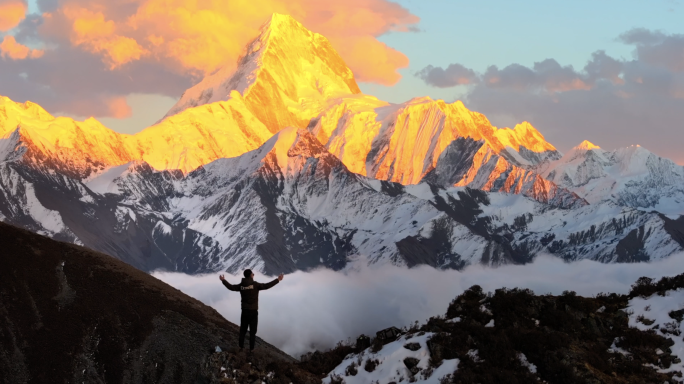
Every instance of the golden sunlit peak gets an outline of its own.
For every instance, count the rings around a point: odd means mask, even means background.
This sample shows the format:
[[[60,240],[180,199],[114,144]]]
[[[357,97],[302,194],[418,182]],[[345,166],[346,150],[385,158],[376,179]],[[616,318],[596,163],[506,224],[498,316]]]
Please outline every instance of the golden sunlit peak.
[[[526,121],[516,125],[513,129],[507,128],[501,128],[495,131],[494,135],[505,148],[507,146],[519,151],[521,146],[523,146],[530,151],[539,153],[547,151],[554,151],[557,149],[545,140],[544,136],[535,128],[530,123]]]
[[[587,140],[584,140],[584,141],[574,148],[575,149],[579,150],[583,150],[600,149],[600,147],[595,145]]]
[[[302,24],[300,23],[290,15],[281,14],[277,13],[272,13],[270,20],[266,24],[266,26],[272,29],[287,25],[289,24],[290,26],[295,25],[304,28]]]

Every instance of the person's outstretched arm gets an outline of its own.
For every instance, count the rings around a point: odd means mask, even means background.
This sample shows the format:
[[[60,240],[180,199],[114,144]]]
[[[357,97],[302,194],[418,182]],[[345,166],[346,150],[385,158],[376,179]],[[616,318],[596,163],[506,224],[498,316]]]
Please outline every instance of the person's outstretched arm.
[[[265,284],[259,284],[258,289],[261,290],[266,290],[271,288],[281,281],[283,278],[283,274],[280,274],[277,278],[270,282]]]
[[[226,288],[232,291],[240,291],[240,286],[238,285],[233,285],[229,283],[228,282],[225,278],[224,275],[220,275],[219,277],[223,284]]]

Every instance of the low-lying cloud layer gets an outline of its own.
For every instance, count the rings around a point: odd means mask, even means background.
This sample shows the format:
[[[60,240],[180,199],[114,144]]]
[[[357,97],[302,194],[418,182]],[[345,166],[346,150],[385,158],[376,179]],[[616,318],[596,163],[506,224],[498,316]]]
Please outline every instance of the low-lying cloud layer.
[[[426,84],[437,87],[447,87],[470,84],[465,101],[467,106],[488,116],[495,124],[510,126],[524,120],[530,121],[542,131],[547,139],[562,150],[566,150],[586,139],[609,149],[638,144],[684,165],[684,155],[679,144],[684,141],[684,130],[682,126],[684,119],[684,35],[668,34],[642,29],[633,29],[619,36],[618,41],[634,47],[633,58],[629,60],[613,58],[602,51],[595,52],[582,70],[577,70],[570,66],[563,66],[552,58],[536,63],[531,68],[515,63],[502,68],[491,66],[483,73],[477,74],[457,63],[445,68],[429,66],[416,73]]]
[[[337,342],[363,334],[371,335],[388,326],[405,326],[417,321],[422,322],[430,317],[444,314],[450,301],[466,289],[475,284],[482,286],[486,292],[503,287],[529,288],[539,294],[549,293],[559,294],[566,290],[573,290],[584,296],[591,296],[601,292],[627,293],[631,285],[641,276],[657,278],[674,275],[684,270],[684,255],[675,255],[663,261],[646,264],[605,264],[589,261],[582,261],[569,264],[551,256],[540,256],[534,263],[523,266],[508,266],[497,268],[470,267],[463,271],[441,271],[428,267],[409,269],[390,266],[379,268],[366,268],[344,274],[327,270],[320,270],[308,273],[298,272],[285,276],[284,280],[273,288],[260,294],[259,336],[277,347],[294,356],[316,349],[327,349]],[[213,307],[230,321],[239,324],[240,314],[240,293],[229,291],[222,286],[217,274],[194,276],[176,273],[158,272],[154,276]],[[227,275],[227,280],[236,285],[241,278]],[[266,282],[272,279],[257,275],[256,281]]]

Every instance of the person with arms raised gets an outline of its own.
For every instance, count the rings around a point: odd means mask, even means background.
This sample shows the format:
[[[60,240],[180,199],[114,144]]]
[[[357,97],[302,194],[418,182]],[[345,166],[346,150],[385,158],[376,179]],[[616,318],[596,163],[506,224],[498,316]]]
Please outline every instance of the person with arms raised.
[[[254,281],[254,275],[250,269],[244,271],[244,277],[239,285],[233,285],[226,281],[224,275],[220,275],[219,277],[225,287],[232,291],[239,291],[241,295],[241,305],[242,311],[239,338],[239,342],[240,352],[244,347],[244,341],[248,327],[250,332],[250,352],[254,351],[258,321],[258,301],[259,291],[270,289],[283,279],[283,274],[280,274],[277,278],[270,282],[265,284],[259,283]]]

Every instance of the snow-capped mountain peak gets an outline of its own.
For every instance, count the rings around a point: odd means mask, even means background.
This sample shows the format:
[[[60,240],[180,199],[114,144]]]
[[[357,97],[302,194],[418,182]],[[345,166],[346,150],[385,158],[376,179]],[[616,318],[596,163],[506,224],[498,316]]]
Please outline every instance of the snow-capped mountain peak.
[[[584,150],[599,149],[600,147],[592,143],[587,140],[584,140],[584,141],[572,149],[577,150]]]
[[[532,152],[540,153],[548,151],[556,151],[556,149],[553,145],[546,141],[543,135],[527,121],[521,123],[516,125],[513,129],[505,128],[500,128],[495,131],[495,136],[503,147],[510,147],[519,152],[521,146]]]
[[[298,116],[297,109],[308,109],[313,106],[300,105],[300,99],[326,99],[340,95],[361,93],[350,70],[325,37],[307,30],[303,25],[290,16],[278,14],[273,14],[270,20],[262,26],[259,36],[248,45],[244,54],[238,62],[237,67],[231,63],[204,78],[201,82],[186,91],[177,104],[172,107],[165,117],[173,115],[192,107],[230,99],[231,91],[237,91],[247,100],[255,99],[263,101],[269,98],[280,99],[279,108],[293,109],[292,113]],[[268,126],[276,121],[264,121]]]

